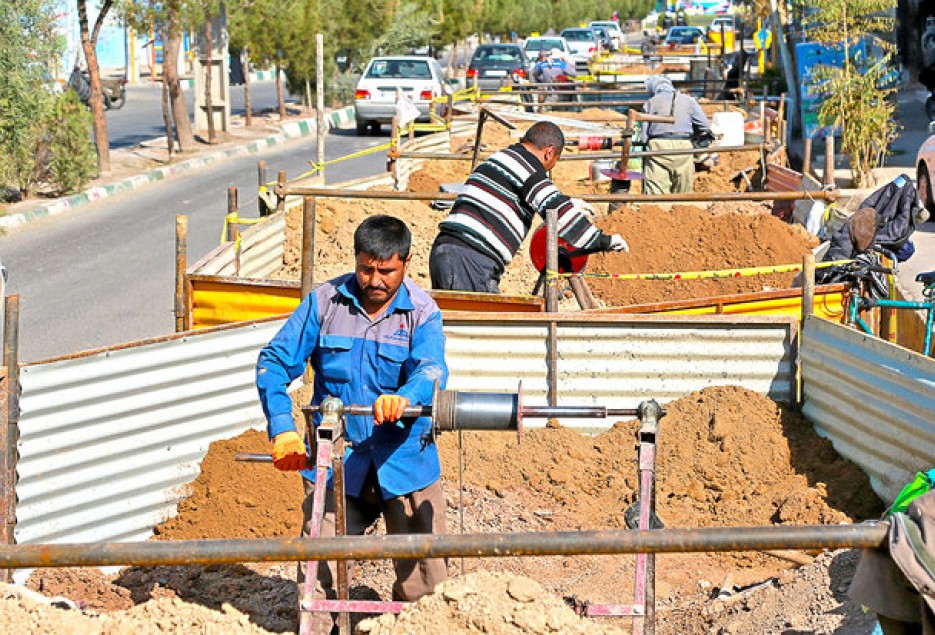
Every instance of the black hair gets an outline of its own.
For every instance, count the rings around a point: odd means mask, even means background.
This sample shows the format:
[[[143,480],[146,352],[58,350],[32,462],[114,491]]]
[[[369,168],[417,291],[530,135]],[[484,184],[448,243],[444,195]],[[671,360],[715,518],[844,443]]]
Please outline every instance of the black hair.
[[[546,121],[540,121],[529,128],[521,139],[521,143],[527,143],[540,150],[550,147],[555,147],[560,153],[563,149],[565,140],[564,135],[561,130],[556,124]]]
[[[409,257],[411,245],[411,232],[404,222],[394,217],[386,215],[375,215],[367,218],[356,228],[354,236],[354,250],[355,256],[364,253],[371,255],[377,260],[382,261],[390,260],[394,255],[398,255],[401,260],[405,260]]]

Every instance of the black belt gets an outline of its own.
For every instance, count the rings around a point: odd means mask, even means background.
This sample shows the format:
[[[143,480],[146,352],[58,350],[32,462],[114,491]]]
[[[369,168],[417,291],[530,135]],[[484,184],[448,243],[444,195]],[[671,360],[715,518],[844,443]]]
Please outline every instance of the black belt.
[[[662,134],[653,136],[648,139],[651,140],[658,139],[673,140],[690,140],[692,135],[685,133],[672,133],[670,134]]]

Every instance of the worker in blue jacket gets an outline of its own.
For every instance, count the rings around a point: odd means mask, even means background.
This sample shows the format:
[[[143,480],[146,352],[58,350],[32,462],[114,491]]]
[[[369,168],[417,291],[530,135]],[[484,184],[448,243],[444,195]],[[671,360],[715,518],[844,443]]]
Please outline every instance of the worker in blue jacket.
[[[346,416],[345,479],[348,535],[361,534],[383,514],[388,533],[444,533],[446,504],[440,481],[440,464],[428,417],[402,418],[407,405],[430,405],[436,381],[444,387],[447,377],[441,314],[435,301],[405,275],[410,261],[411,233],[402,220],[377,214],[361,222],[354,235],[355,271],[321,284],[308,295],[258,357],[256,384],[267,421],[275,467],[284,470],[300,470],[305,487],[303,535],[309,535],[315,475],[309,464],[309,443],[295,427],[287,387],[304,373],[306,364],[311,363],[314,379],[313,406],[328,396],[338,397],[344,404],[373,404],[373,416]],[[412,601],[432,591],[446,576],[446,563],[443,559],[395,560],[394,600]],[[319,563],[318,580],[327,597],[334,597],[335,563]],[[334,536],[334,492],[329,486],[325,514],[320,536]],[[303,583],[305,573],[300,565],[299,582]]]

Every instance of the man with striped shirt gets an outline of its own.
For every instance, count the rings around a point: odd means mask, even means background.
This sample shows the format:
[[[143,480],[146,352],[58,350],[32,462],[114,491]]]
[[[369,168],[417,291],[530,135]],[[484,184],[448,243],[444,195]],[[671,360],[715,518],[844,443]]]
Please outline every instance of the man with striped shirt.
[[[589,217],[594,211],[586,202],[563,195],[546,174],[556,165],[564,147],[564,135],[556,124],[542,121],[533,125],[518,143],[496,153],[480,164],[470,176],[447,217],[439,226],[440,232],[433,245],[429,261],[432,287],[438,289],[499,293],[500,277],[526,237],[537,214],[544,219],[546,210],[552,207],[558,211],[558,235],[576,249],[586,251],[628,251],[627,243],[619,234],[607,235],[593,225]]]

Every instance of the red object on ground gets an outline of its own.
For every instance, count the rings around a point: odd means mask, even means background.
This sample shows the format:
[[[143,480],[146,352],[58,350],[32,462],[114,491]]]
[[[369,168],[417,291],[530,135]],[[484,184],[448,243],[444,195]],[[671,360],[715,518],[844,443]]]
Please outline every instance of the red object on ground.
[[[568,255],[575,252],[576,248],[570,245],[562,239],[558,237],[559,253],[559,273],[579,273],[584,270],[588,259],[588,254]],[[533,234],[529,249],[530,257],[534,267],[541,273],[545,271],[547,262],[546,235],[546,228],[543,223]]]

